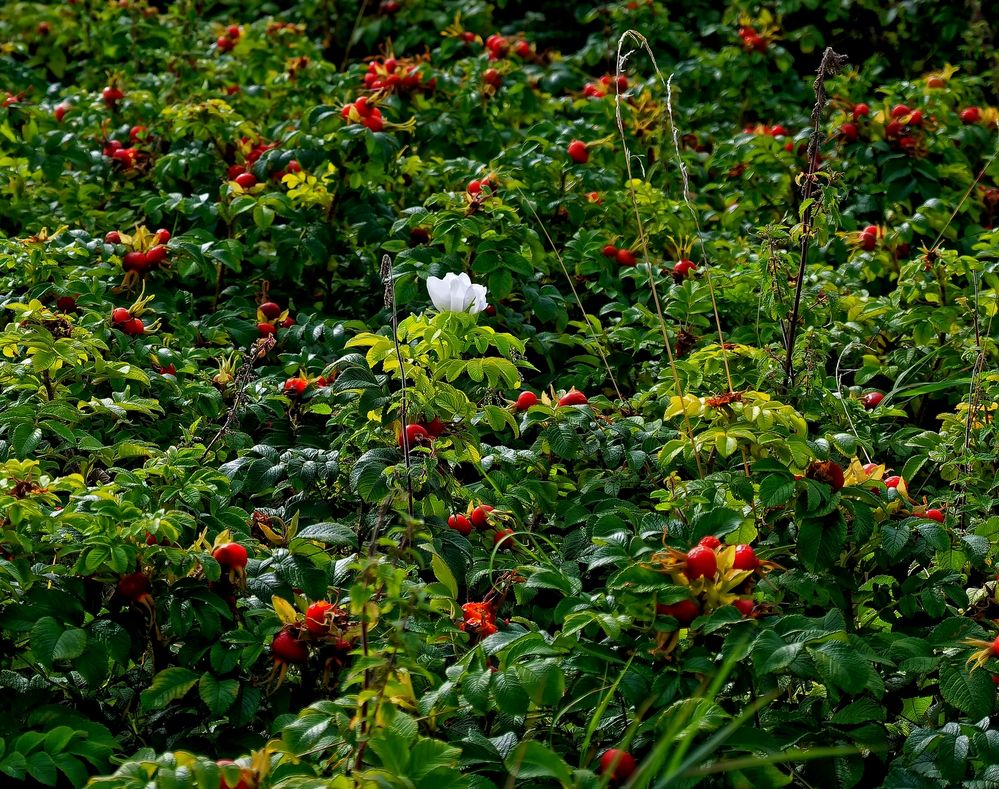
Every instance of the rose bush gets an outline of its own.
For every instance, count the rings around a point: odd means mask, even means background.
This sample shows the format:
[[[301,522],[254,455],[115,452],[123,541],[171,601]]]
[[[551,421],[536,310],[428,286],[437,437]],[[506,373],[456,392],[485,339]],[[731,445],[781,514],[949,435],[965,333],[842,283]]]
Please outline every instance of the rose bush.
[[[996,782],[999,603],[996,578],[999,255],[999,176],[993,21],[974,4],[667,3],[643,0],[601,6],[395,2],[72,2],[14,4],[0,11],[0,394],[0,775],[17,785],[138,787],[555,786],[986,786]],[[851,58],[825,85],[813,135],[813,80],[825,45]]]

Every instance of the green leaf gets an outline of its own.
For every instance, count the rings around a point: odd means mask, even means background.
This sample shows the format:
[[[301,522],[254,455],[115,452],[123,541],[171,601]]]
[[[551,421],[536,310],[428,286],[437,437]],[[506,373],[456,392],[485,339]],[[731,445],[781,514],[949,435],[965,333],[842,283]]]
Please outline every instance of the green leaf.
[[[199,674],[187,668],[178,666],[165,669],[156,674],[150,687],[141,693],[141,702],[143,709],[150,710],[161,709],[173,701],[183,697],[199,680]]]
[[[388,466],[397,464],[401,459],[400,453],[394,450],[386,448],[377,448],[365,452],[356,462],[350,473],[350,481],[351,487],[364,501],[372,501],[384,496],[388,489],[385,475],[385,471]]]
[[[543,434],[549,443],[554,454],[563,459],[574,459],[582,447],[582,443],[573,426],[566,421],[552,426]]]
[[[512,668],[496,672],[493,677],[492,689],[493,697],[497,707],[504,712],[513,715],[521,715],[526,713],[530,702],[529,696],[523,687],[516,671]]]
[[[46,751],[38,751],[26,757],[27,759],[25,767],[29,775],[41,784],[48,786],[53,786],[56,784],[58,777],[56,765],[51,756]]]
[[[851,457],[856,454],[857,446],[857,440],[852,434],[846,433],[837,433],[829,437],[830,441],[837,450],[847,457]]]
[[[522,685],[533,703],[540,706],[552,706],[557,704],[565,692],[565,680],[563,672],[555,661],[548,659],[546,660],[537,660],[518,665],[517,669]]]
[[[812,571],[830,568],[838,559],[845,544],[847,532],[846,523],[841,513],[837,510],[830,515],[818,518],[802,518],[799,523],[799,531],[797,539],[798,551],[805,566]]]
[[[574,596],[582,590],[582,584],[578,578],[568,576],[553,569],[539,568],[529,574],[524,586],[528,588],[546,588],[557,589],[567,596]]]
[[[274,211],[259,201],[254,207],[253,212],[253,220],[255,225],[261,229],[266,229],[270,227],[274,221],[275,215]]]
[[[861,655],[844,641],[828,641],[817,646],[809,646],[808,651],[815,663],[820,677],[825,684],[834,686],[848,693],[858,693],[864,689],[867,683],[870,667]]]
[[[376,753],[383,768],[392,775],[407,775],[410,758],[410,744],[409,740],[397,732],[389,728],[381,728],[369,742],[370,749]]]
[[[940,690],[944,700],[977,721],[989,715],[994,707],[996,695],[990,672],[980,669],[970,671],[963,660],[955,659],[940,664]]]
[[[792,477],[780,475],[772,475],[765,478],[761,483],[759,489],[759,495],[762,505],[766,507],[776,507],[786,504],[794,496],[795,483]]]
[[[451,597],[456,599],[458,595],[458,586],[453,574],[447,564],[438,554],[434,553],[431,557],[431,567],[437,580],[446,587]]]
[[[409,766],[406,776],[420,787],[425,785],[437,789],[444,785],[459,785],[463,779],[456,769],[461,753],[460,749],[448,743],[426,737],[421,737],[410,747]],[[425,782],[422,780],[429,777],[431,780]]]
[[[894,558],[898,556],[907,544],[911,536],[911,531],[906,525],[900,524],[884,523],[881,528],[881,546],[885,551],[889,558]]]
[[[42,440],[42,430],[29,423],[23,423],[16,426],[11,435],[11,445],[16,455],[20,458],[27,458],[35,450]]]
[[[213,714],[217,716],[222,715],[236,700],[239,690],[240,682],[235,679],[219,679],[207,671],[201,678],[198,683],[199,694],[202,700]]]
[[[324,522],[309,525],[301,529],[295,536],[295,540],[310,540],[329,545],[334,545],[357,548],[357,536],[351,528],[343,524],[332,522]]]
[[[39,662],[46,666],[50,666],[55,662],[61,660],[70,660],[83,654],[86,647],[87,637],[85,631],[74,628],[65,629],[52,617],[43,617],[36,622],[31,632],[30,643],[32,653]]]
[[[462,693],[466,701],[477,711],[485,714],[489,708],[489,694],[490,684],[493,672],[488,669],[479,671],[472,672],[465,675],[462,680],[461,687]]]
[[[831,722],[836,725],[857,724],[872,721],[885,721],[886,712],[882,704],[868,697],[864,697],[848,704],[833,714]]]
[[[573,777],[572,770],[563,758],[537,740],[528,740],[520,744],[505,760],[506,767],[512,775],[520,779],[541,778],[548,778],[556,780],[563,787],[573,786]]]

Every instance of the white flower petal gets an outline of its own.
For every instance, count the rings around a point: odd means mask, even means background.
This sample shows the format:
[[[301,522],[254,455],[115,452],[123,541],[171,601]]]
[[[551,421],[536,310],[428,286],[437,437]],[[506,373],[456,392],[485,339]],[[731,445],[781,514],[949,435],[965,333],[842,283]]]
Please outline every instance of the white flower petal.
[[[472,297],[472,301],[469,310],[471,314],[476,314],[483,311],[487,306],[487,290],[485,286],[481,285],[471,285],[470,289]]]
[[[472,284],[469,276],[465,273],[448,273],[443,278],[429,277],[427,281],[427,290],[433,304],[438,311],[469,312],[474,315],[484,310],[487,305],[485,286]]]
[[[438,310],[447,310],[446,301],[448,297],[448,288],[445,280],[440,278],[431,276],[427,281],[427,287],[428,293],[433,304]]]

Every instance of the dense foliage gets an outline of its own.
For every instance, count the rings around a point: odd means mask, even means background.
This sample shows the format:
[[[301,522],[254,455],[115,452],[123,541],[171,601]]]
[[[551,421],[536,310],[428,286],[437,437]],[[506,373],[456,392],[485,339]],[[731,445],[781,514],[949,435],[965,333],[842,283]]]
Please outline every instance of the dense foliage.
[[[630,1],[597,6],[414,0],[71,1],[6,3],[0,13],[0,626],[0,780],[47,786],[205,787],[999,786],[999,514],[999,348],[999,178],[995,57],[987,3]],[[812,86],[827,45],[847,60]]]

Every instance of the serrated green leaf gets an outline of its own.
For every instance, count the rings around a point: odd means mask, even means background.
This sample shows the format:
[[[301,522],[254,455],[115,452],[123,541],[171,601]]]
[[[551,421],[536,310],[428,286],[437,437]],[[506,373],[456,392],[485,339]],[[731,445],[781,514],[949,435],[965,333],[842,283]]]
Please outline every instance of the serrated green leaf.
[[[201,678],[198,683],[199,696],[214,716],[219,716],[226,712],[236,700],[240,685],[239,681],[231,678],[219,679],[207,671]]]
[[[161,709],[173,701],[181,698],[197,684],[200,678],[197,673],[187,668],[178,666],[165,669],[156,674],[150,687],[141,693],[141,702],[144,709],[150,710]]]

